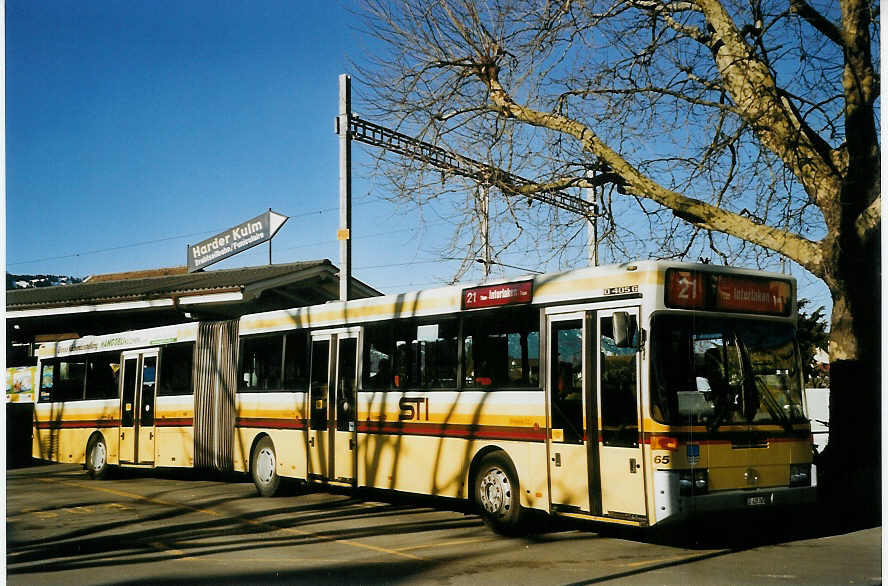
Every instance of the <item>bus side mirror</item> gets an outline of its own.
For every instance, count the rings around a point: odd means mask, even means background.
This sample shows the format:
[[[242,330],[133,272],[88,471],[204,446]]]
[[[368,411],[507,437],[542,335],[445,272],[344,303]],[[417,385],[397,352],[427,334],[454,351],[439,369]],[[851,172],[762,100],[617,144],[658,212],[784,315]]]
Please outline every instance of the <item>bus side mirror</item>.
[[[635,325],[634,321],[630,319],[629,313],[623,311],[613,313],[613,332],[615,345],[619,348],[628,348],[633,346],[633,340],[635,332]]]

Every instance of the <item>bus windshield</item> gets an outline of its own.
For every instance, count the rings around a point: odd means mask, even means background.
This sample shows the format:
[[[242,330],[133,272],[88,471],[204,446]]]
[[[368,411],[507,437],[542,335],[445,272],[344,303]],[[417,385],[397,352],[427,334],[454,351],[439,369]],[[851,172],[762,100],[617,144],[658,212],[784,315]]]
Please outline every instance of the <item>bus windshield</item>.
[[[789,429],[792,424],[807,421],[803,408],[799,354],[792,324],[763,321],[702,317],[698,315],[661,315],[655,317],[652,326],[652,415],[655,420],[668,424],[706,424],[712,431],[722,425],[751,424],[779,424]]]

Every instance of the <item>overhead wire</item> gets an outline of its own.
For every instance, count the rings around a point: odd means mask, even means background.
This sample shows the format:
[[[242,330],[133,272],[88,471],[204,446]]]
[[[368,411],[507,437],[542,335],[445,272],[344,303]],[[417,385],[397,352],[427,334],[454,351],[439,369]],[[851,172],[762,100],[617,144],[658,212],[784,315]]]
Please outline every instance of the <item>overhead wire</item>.
[[[210,234],[219,233],[227,228],[213,229],[143,241],[103,248],[48,257],[12,262],[7,262],[5,266],[13,266],[55,260],[59,260],[69,258],[73,258],[137,247],[175,240]],[[316,215],[339,210],[338,207],[323,208],[289,216],[290,219]],[[353,207],[372,203],[372,200],[354,203]]]

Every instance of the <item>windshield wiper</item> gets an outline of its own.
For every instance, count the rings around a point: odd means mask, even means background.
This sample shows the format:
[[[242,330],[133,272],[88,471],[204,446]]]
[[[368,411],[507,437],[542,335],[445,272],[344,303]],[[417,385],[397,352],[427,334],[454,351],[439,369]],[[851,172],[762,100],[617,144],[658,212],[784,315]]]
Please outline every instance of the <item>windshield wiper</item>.
[[[749,393],[753,397],[757,397],[754,407],[752,401],[748,402],[744,396],[744,414],[750,424],[763,398],[766,408],[772,417],[788,432],[792,432],[792,424],[788,415],[784,413],[768,386],[753,370],[749,356],[748,350],[739,335],[734,334],[740,351],[744,372],[744,393]]]
[[[784,413],[776,399],[773,397],[767,384],[754,374],[756,384],[761,387],[760,396],[763,396],[765,400],[765,406],[773,418],[777,419],[787,432],[792,432],[792,424],[788,415]]]

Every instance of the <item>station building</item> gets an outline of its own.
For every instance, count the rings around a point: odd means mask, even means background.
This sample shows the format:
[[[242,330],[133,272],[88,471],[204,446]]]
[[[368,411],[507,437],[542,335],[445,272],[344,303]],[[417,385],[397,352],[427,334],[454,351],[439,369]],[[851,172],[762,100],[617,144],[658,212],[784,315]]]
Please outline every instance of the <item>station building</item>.
[[[189,272],[185,266],[91,276],[80,284],[6,290],[7,437],[8,459],[13,465],[19,458],[12,450],[24,434],[30,434],[31,409],[37,386],[34,350],[40,343],[195,321],[234,319],[244,314],[318,304],[339,298],[339,269],[327,259],[281,264]],[[355,299],[381,295],[379,291],[354,278],[350,282],[350,298]]]

